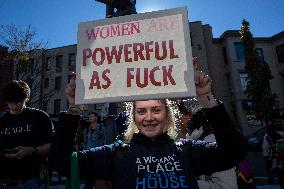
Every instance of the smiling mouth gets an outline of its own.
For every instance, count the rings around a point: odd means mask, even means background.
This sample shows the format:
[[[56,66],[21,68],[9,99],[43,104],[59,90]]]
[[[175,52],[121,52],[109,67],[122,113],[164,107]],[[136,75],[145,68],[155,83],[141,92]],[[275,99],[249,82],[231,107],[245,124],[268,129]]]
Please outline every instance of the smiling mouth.
[[[153,128],[157,126],[159,124],[143,124],[143,127],[148,127]]]

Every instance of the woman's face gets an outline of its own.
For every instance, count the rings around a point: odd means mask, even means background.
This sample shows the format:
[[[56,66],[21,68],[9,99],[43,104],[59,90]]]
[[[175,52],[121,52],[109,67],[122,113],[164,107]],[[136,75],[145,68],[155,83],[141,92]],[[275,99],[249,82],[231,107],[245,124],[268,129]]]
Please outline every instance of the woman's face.
[[[163,133],[163,131],[166,126],[166,116],[167,118],[165,104],[164,104],[159,100],[147,100],[145,101],[136,101],[134,105],[134,119],[138,129],[140,133],[150,138],[154,138],[158,136]]]

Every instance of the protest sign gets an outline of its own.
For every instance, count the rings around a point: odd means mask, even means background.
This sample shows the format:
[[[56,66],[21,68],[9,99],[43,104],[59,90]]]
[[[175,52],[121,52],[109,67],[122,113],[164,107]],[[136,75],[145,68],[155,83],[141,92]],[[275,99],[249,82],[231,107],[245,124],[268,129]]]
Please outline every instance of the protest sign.
[[[76,83],[76,104],[86,104],[112,102],[129,101],[147,99],[170,98],[177,98],[195,96],[195,88],[192,63],[192,52],[189,34],[189,24],[186,8],[175,8],[166,10],[107,19],[82,23],[79,24],[78,33],[78,37],[76,67],[77,76]]]

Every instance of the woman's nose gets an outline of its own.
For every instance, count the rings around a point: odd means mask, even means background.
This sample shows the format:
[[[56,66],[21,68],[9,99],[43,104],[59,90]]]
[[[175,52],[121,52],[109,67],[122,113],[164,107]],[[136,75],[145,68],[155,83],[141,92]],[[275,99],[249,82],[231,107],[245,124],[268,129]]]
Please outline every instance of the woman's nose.
[[[146,115],[145,120],[149,121],[153,120],[153,113],[149,111],[149,112],[146,113]]]

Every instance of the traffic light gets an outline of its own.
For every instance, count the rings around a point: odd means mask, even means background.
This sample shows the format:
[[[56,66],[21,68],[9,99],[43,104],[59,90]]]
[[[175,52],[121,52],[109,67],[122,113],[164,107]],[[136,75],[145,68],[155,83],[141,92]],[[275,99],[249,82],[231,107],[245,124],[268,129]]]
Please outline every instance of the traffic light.
[[[95,1],[103,3],[107,5],[106,13],[106,17],[115,17],[122,16],[126,15],[137,14],[135,4],[136,6],[136,0],[97,0]],[[115,11],[114,12],[114,7],[117,10]]]

